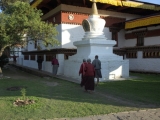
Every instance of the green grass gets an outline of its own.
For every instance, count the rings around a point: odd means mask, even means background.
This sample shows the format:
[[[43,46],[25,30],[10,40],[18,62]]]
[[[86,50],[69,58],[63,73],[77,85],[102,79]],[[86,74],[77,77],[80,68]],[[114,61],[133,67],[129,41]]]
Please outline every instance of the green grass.
[[[106,93],[119,97],[126,99],[143,102],[146,103],[151,104],[155,104],[160,105],[160,75],[150,74],[149,74],[131,73],[131,76],[138,76],[138,78],[132,80],[118,81],[113,82],[101,83],[100,84],[99,90],[104,93]]]
[[[95,115],[112,113],[131,110],[136,110],[140,109],[135,106],[131,106],[119,103],[120,102],[113,101],[98,93],[101,93],[105,95],[111,95],[119,97],[125,99],[130,100],[134,100],[134,102],[142,101],[145,103],[160,104],[160,97],[157,95],[160,91],[160,75],[154,75],[132,74],[141,78],[138,79],[126,81],[108,82],[102,83],[94,89],[98,92],[92,94],[84,93],[80,85],[59,79],[51,78],[53,79],[42,78],[36,77],[26,73],[19,71],[17,75],[20,74],[20,75],[28,77],[28,79],[12,79],[14,78],[6,79],[0,79],[0,120],[7,120],[12,119],[10,120],[27,119],[44,119],[63,118],[82,117],[84,116]],[[13,86],[23,86],[27,87],[26,90],[26,97],[27,97],[36,101],[35,104],[18,107],[13,106],[13,102],[18,98],[22,97],[20,91],[6,91],[7,88]],[[48,86],[44,83],[45,81],[50,82],[55,82],[59,84],[56,86]],[[8,75],[16,75],[8,70],[4,70],[4,74]]]

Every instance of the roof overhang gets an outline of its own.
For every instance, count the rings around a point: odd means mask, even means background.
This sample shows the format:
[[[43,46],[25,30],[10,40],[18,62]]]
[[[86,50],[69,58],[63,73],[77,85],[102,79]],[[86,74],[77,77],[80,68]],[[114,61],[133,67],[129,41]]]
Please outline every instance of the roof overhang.
[[[23,51],[22,54],[25,55],[33,55],[38,54],[36,55],[43,54],[49,55],[58,54],[66,54],[71,55],[76,54],[77,50],[78,49],[70,48],[57,48],[53,49],[47,50],[31,51]]]
[[[160,10],[160,5],[153,4],[149,3],[136,1],[132,0],[96,0],[97,4],[98,11],[99,10],[107,10],[117,12],[127,13],[131,14],[142,15],[142,16],[147,15],[158,13]],[[90,8],[92,7],[92,2],[93,0],[60,0],[34,0],[30,2],[31,6],[38,9],[42,10],[43,14],[45,14],[47,13],[58,6],[58,5],[63,4],[76,6]]]
[[[32,7],[35,8],[44,0],[33,0],[31,4]]]
[[[102,3],[110,4],[115,6],[128,7],[138,8],[145,9],[153,10],[158,11],[160,10],[160,6],[152,4],[148,4],[140,2],[130,1],[126,0],[128,1],[124,0],[91,0],[89,1],[94,1]]]
[[[149,16],[144,18],[134,19],[136,20],[127,21],[125,24],[125,29],[131,29],[143,27],[148,26],[160,24],[160,15],[152,15],[154,16]]]
[[[153,4],[149,4],[148,2],[148,4],[143,2],[133,1],[126,0],[128,1],[124,0],[89,0],[93,2],[94,1],[101,3],[108,4],[115,6],[128,7],[134,8],[138,8],[152,10],[159,11],[160,10],[160,6]],[[34,0],[31,2],[31,6],[35,8],[44,0]]]

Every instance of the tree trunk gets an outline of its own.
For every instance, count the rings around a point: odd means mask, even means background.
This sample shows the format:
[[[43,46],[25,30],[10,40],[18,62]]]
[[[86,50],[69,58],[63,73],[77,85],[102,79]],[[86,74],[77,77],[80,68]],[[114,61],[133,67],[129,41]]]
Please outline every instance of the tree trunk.
[[[1,66],[0,64],[0,77],[3,77]],[[2,56],[2,52],[0,52],[0,58]]]
[[[6,45],[0,48],[0,58],[2,56],[3,52],[6,47],[10,46],[10,44],[8,45]],[[3,77],[2,70],[1,66],[0,69],[0,77]]]
[[[0,77],[3,77],[2,70],[0,66]]]

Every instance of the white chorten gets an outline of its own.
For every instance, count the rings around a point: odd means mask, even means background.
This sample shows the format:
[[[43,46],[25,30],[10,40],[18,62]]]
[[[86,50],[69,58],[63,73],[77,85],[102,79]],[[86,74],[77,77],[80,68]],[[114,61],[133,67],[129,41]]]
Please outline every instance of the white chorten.
[[[113,47],[116,43],[116,41],[112,40],[107,40],[107,39],[103,33],[103,31],[105,24],[105,20],[100,18],[100,17],[98,14],[96,4],[94,1],[92,7],[92,12],[88,19],[83,20],[82,25],[85,32],[84,38],[82,40],[74,42],[73,44],[77,47],[77,54],[74,55],[68,58],[70,59],[64,61],[64,76],[67,76],[73,78],[78,81],[80,81],[81,78],[78,73],[79,71],[79,69],[83,59],[85,58],[85,59],[89,58],[94,61],[95,55],[98,55],[101,62],[101,64],[102,70],[101,68],[102,75],[102,79],[100,79],[100,81],[120,79],[121,78],[129,77],[129,61],[127,60],[123,60],[123,58],[124,57],[113,54]]]

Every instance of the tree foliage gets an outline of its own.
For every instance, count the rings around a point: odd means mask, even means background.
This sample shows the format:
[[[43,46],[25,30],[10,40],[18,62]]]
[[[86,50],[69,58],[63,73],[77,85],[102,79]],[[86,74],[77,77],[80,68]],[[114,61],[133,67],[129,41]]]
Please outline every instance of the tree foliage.
[[[4,8],[0,14],[0,57],[6,47],[11,47],[17,45],[25,46],[29,40],[36,41],[41,40],[43,44],[47,47],[48,45],[51,46],[58,45],[59,43],[56,37],[58,33],[56,29],[56,26],[51,23],[47,23],[41,20],[42,12],[30,6],[29,2],[23,2],[28,0],[0,0],[1,5],[0,6]],[[2,73],[1,68],[0,67],[0,77]]]
[[[0,43],[1,41],[0,48],[0,52],[3,52],[4,48],[9,46],[13,46],[18,44],[24,46],[30,40],[36,41],[40,39],[45,46],[50,45],[52,46],[57,45],[59,44],[58,39],[57,41],[56,37],[58,33],[55,26],[53,24],[42,21],[41,18],[42,14],[41,11],[31,7],[29,3],[17,1],[18,2],[13,3],[9,3],[7,8],[1,13],[0,14]]]
[[[1,10],[5,10],[8,6],[10,3],[15,3],[16,1],[27,2],[28,2],[29,4],[30,0],[0,0],[0,8]]]

